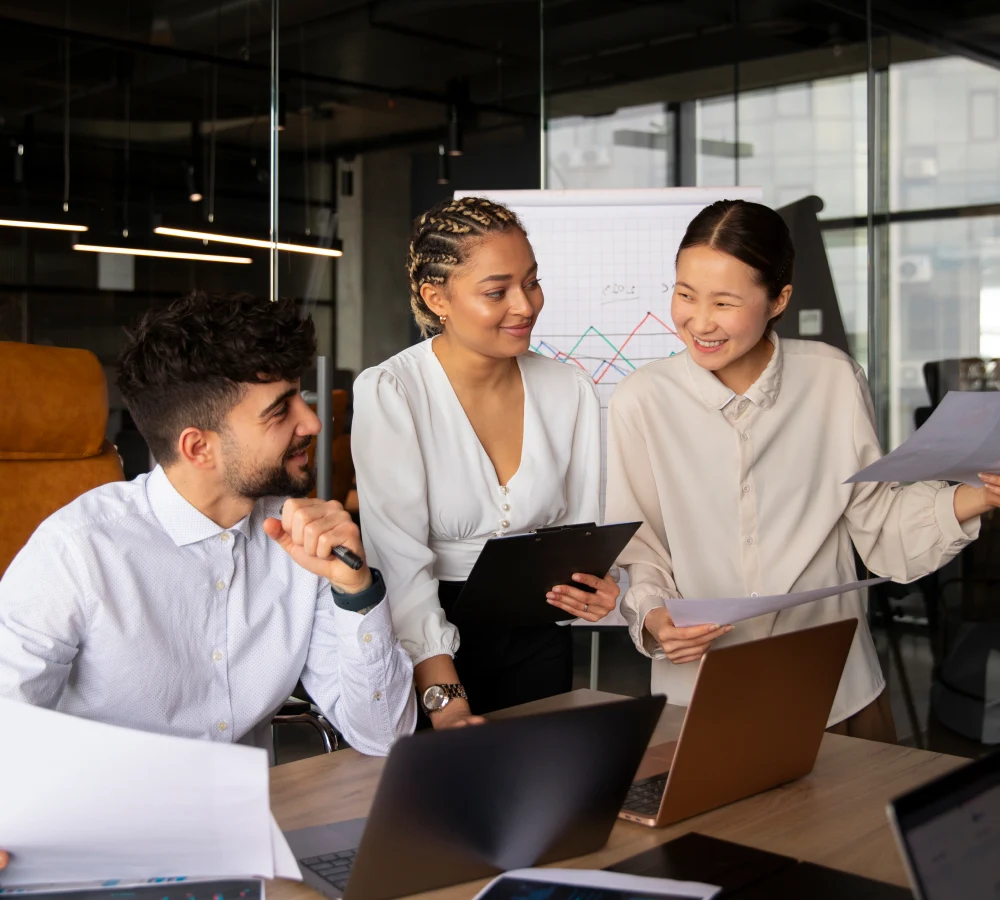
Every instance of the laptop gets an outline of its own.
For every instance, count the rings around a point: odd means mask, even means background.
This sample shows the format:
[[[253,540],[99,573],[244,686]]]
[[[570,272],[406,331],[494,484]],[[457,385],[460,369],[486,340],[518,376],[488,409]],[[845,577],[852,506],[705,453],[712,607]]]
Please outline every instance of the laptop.
[[[858,622],[853,618],[825,625],[712,650],[702,657],[692,696],[678,740],[649,748],[620,812],[622,818],[648,826],[662,827],[803,777],[813,769]]]
[[[396,742],[387,758],[368,818],[290,831],[285,834],[306,883],[333,900],[386,900],[589,853],[604,846],[664,707],[665,697],[652,696],[491,722],[484,725],[437,732],[424,731]]]
[[[892,801],[888,807],[889,821],[906,867],[914,895],[920,900],[975,900],[1000,898],[1000,754],[996,752],[947,774]]]

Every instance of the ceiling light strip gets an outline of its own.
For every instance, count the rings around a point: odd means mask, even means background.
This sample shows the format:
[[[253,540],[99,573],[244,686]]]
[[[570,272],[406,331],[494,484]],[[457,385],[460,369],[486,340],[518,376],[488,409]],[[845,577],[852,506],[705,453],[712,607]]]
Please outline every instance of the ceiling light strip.
[[[59,231],[78,232],[86,232],[89,228],[84,225],[27,220],[4,219],[0,219],[0,226],[42,229]]]
[[[155,234],[161,235],[246,246],[270,250],[271,242],[267,240],[242,237],[208,232],[204,232],[161,226],[154,229]],[[341,257],[343,254],[341,250],[333,248],[316,247],[308,245],[277,242],[277,249],[285,251],[331,257]]]
[[[79,251],[174,259],[178,259],[236,264],[251,264],[253,259],[246,257],[228,256],[135,248],[82,244],[78,243],[74,245],[74,249]]]

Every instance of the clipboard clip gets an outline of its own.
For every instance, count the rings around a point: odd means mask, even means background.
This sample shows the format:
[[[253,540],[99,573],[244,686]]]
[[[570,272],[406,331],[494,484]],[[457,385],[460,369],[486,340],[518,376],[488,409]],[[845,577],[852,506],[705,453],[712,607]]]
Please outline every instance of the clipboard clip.
[[[544,527],[531,530],[529,533],[536,534],[548,534],[566,531],[591,530],[597,528],[596,523],[581,523],[569,525]]]

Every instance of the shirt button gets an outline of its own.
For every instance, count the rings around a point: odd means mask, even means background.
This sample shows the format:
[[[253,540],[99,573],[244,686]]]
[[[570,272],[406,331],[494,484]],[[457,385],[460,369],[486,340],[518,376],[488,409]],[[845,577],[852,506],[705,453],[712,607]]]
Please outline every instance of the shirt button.
[[[744,485],[742,489],[743,493],[746,494],[750,493],[751,489],[749,485]]]
[[[383,694],[379,691],[375,691],[373,695],[373,700],[377,701],[381,700]]]
[[[220,579],[221,580],[217,581],[215,586],[217,590],[223,590],[226,586],[225,582],[224,581]]]
[[[212,661],[218,662],[223,659],[223,655],[221,651],[217,650],[212,653]]]
[[[744,442],[749,441],[749,434],[745,432],[741,434],[741,437]]]
[[[751,545],[753,544],[753,539],[752,537],[748,537],[746,540],[746,544]]]
[[[506,485],[502,485],[499,489],[502,494],[507,495],[508,493],[508,488]]]
[[[501,510],[504,512],[508,512],[510,509],[510,505],[506,503],[505,503],[501,505]]]
[[[227,729],[228,725],[225,721],[220,721],[217,726],[219,731],[223,732]]]
[[[226,542],[228,542],[230,538],[230,534],[226,532],[225,532],[220,535],[220,537],[221,541]]]
[[[371,643],[372,641],[372,636],[369,632],[363,636],[363,641],[366,643]]]
[[[759,593],[757,592],[753,592],[750,594],[751,598],[755,598],[759,597]]]
[[[508,520],[505,519],[500,522],[500,526],[505,529],[508,528],[510,524]]]
[[[742,412],[748,405],[748,401],[745,399],[740,401],[738,405],[738,411]]]

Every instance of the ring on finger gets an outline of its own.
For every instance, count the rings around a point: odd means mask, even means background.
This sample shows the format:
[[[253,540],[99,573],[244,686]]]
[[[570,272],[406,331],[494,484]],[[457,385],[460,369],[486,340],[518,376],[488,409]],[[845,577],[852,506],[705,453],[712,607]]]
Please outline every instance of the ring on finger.
[[[589,610],[589,604],[585,604],[584,607],[584,613],[587,613]]]

